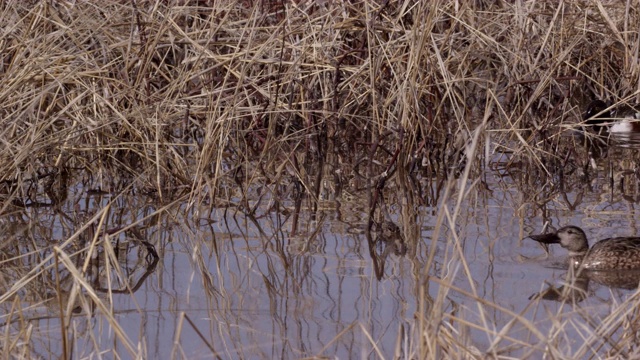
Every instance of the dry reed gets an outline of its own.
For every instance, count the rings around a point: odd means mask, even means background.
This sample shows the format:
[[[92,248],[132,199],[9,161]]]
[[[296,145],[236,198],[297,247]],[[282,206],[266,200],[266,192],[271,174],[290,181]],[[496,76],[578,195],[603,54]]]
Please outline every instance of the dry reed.
[[[166,206],[129,225],[139,225],[177,203],[236,208],[253,214],[262,204],[264,185],[274,198],[292,200],[298,214],[303,193],[313,210],[322,205],[325,181],[366,195],[370,230],[382,215],[380,203],[388,189],[400,189],[413,207],[438,206],[439,228],[454,229],[461,201],[485,170],[498,170],[513,178],[527,196],[522,202],[542,202],[555,191],[552,179],[588,166],[588,152],[563,135],[578,125],[587,102],[599,97],[619,104],[640,100],[639,14],[631,2],[589,1],[357,1],[128,1],[89,2],[55,1],[10,1],[0,4],[1,37],[0,88],[0,178],[1,210],[5,215],[40,206],[64,208],[69,188],[80,187],[86,191],[143,194]],[[635,298],[614,311],[575,354],[552,346],[563,335],[561,322],[554,333],[545,334],[520,315],[499,308],[535,334],[535,342],[525,345],[509,337],[507,329],[494,329],[482,313],[492,305],[473,292],[482,326],[494,345],[489,349],[476,349],[455,333],[475,324],[444,310],[447,293],[456,290],[451,277],[460,276],[474,283],[455,232],[449,233],[447,259],[460,265],[457,271],[433,280],[431,252],[424,276],[440,284],[441,293],[421,312],[413,353],[417,358],[448,358],[500,357],[502,341],[560,357],[588,357],[597,342],[628,320]],[[103,211],[76,217],[69,238],[36,261],[33,270],[12,272],[13,286],[4,286],[0,302],[13,312],[4,318],[5,325],[22,319],[15,299],[52,270],[66,269],[74,285],[66,291],[84,307],[93,302],[106,315],[110,304],[82,279],[86,268],[71,261],[72,241],[94,226],[85,250],[96,247],[109,206]],[[4,356],[29,357],[23,346],[31,342],[27,328],[5,333]],[[113,317],[109,322],[131,357],[142,357],[139,346],[126,337]],[[7,249],[18,237],[2,241],[5,265],[31,255]],[[633,343],[622,339],[609,356],[631,355]],[[60,314],[69,314],[74,302],[58,298]],[[434,180],[431,187],[417,190],[414,178]],[[109,266],[120,267],[113,255]]]

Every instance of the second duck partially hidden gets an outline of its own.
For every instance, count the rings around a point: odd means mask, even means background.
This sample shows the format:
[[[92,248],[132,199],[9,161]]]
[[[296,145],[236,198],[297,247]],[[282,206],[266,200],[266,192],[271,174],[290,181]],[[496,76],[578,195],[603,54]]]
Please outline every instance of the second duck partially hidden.
[[[530,238],[544,244],[559,244],[564,248],[568,250],[571,262],[573,266],[577,266],[589,270],[621,270],[640,269],[640,237],[618,237],[605,239],[597,242],[590,249],[586,235],[581,228],[574,226],[565,226],[553,233],[538,235],[531,235]]]
[[[634,106],[630,106],[622,104],[613,108],[609,107],[603,100],[593,100],[588,106],[584,116],[587,125],[597,133],[602,135],[606,132],[611,133],[625,133],[640,132],[640,109],[638,105]]]

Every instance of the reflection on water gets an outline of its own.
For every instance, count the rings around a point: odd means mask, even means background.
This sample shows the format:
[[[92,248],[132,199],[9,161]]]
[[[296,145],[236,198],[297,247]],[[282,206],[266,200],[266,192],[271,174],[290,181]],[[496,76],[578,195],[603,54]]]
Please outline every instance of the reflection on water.
[[[614,289],[620,289],[633,290],[639,287],[640,281],[640,270],[606,271],[594,271],[582,269],[569,268],[565,275],[565,279],[562,285],[558,287],[551,285],[542,291],[531,296],[530,299],[537,299],[552,300],[561,302],[576,303],[581,302],[589,296],[589,284],[593,283],[605,286]]]
[[[241,190],[232,186],[225,190],[230,200],[213,206],[202,204],[189,207],[181,200],[163,210],[146,196],[88,196],[81,186],[71,187],[65,212],[51,206],[17,207],[0,218],[6,238],[2,243],[2,309],[4,326],[15,330],[17,318],[30,320],[38,340],[25,341],[34,353],[62,354],[60,332],[61,322],[75,331],[76,346],[112,351],[115,342],[118,354],[135,353],[136,344],[144,343],[148,357],[161,358],[170,354],[188,357],[206,357],[213,353],[223,358],[294,358],[320,356],[354,357],[392,356],[398,348],[409,354],[418,320],[440,315],[446,330],[456,334],[451,343],[483,356],[498,352],[506,356],[542,356],[546,340],[537,336],[553,332],[556,320],[548,314],[564,314],[576,328],[565,328],[566,339],[578,338],[583,328],[593,329],[637,287],[638,277],[596,272],[567,281],[567,270],[547,267],[535,258],[541,250],[524,236],[539,230],[544,222],[579,225],[598,238],[640,234],[636,205],[639,195],[636,163],[628,148],[611,148],[607,158],[599,158],[595,171],[585,171],[586,156],[564,157],[561,163],[550,156],[544,171],[499,154],[485,173],[472,174],[473,181],[454,180],[450,200],[438,206],[443,194],[442,180],[422,174],[406,175],[412,191],[401,191],[400,172],[388,182],[380,200],[383,213],[369,230],[367,186],[337,190],[318,210],[309,197],[296,196],[285,202],[268,195],[294,187],[284,183]],[[98,236],[101,220],[104,228],[121,230],[108,242]],[[37,279],[15,292],[12,285],[31,273]],[[453,214],[437,232],[438,208]],[[153,245],[160,259],[157,265],[147,259],[149,248],[140,240]],[[61,248],[70,260],[56,264],[54,246]],[[486,333],[487,326],[504,335],[499,340]],[[76,296],[68,311],[60,300]],[[567,343],[568,352],[579,351],[581,344]],[[90,307],[95,300],[107,303],[108,307]],[[577,313],[571,308],[576,304],[588,311]],[[99,267],[89,271],[92,255]],[[609,336],[623,336],[621,329],[610,332]],[[605,341],[590,343],[609,349]],[[20,303],[20,317],[11,307]],[[75,268],[86,283],[72,275]],[[537,344],[536,351],[522,344]],[[564,300],[559,304],[542,299]],[[354,179],[337,179],[345,184]]]
[[[610,134],[610,138],[615,146],[619,147],[636,149],[640,149],[640,133],[634,132],[615,132]]]
[[[567,273],[565,282],[561,286],[557,287],[553,285],[550,285],[542,291],[533,295],[528,299],[532,300],[539,299],[570,303],[579,303],[588,297],[589,278],[583,274],[575,275],[576,274]]]
[[[634,270],[630,271],[590,271],[585,274],[591,281],[612,288],[617,288],[631,290],[636,289],[640,282],[640,270]]]

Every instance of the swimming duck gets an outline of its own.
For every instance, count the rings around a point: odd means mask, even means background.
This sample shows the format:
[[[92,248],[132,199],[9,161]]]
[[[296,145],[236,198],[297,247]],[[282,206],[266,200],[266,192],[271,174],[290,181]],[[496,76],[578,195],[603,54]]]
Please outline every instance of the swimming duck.
[[[619,270],[640,269],[640,237],[622,237],[610,238],[598,241],[590,249],[586,235],[581,228],[574,226],[566,226],[561,228],[554,233],[539,235],[531,235],[530,238],[544,244],[552,244],[557,243],[569,251],[569,254],[572,264],[588,270]]]
[[[610,109],[604,101],[600,100],[595,100],[590,103],[584,116],[587,125],[591,126],[595,132],[600,133],[604,130],[608,130],[609,133],[617,133],[640,132],[640,111],[635,107],[625,105],[619,106],[614,109]]]

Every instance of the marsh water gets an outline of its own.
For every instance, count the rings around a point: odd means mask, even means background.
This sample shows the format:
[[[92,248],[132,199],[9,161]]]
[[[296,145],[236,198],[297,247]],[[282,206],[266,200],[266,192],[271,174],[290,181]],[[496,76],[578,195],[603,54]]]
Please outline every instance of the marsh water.
[[[175,188],[174,200],[161,199],[159,193],[111,192],[98,179],[70,172],[63,206],[47,206],[44,196],[6,211],[2,218],[2,292],[14,300],[3,302],[3,328],[22,321],[30,323],[30,358],[61,357],[64,336],[77,359],[101,350],[101,356],[128,358],[141,347],[148,358],[287,358],[321,357],[354,358],[389,358],[418,347],[417,325],[425,309],[440,301],[444,325],[456,335],[455,343],[468,347],[470,353],[538,357],[549,350],[538,334],[551,334],[561,326],[567,335],[554,346],[576,354],[589,336],[627,336],[627,330],[599,328],[615,306],[634,294],[633,286],[618,286],[591,281],[583,297],[562,301],[542,299],[539,293],[564,283],[567,270],[562,264],[565,250],[552,247],[550,254],[526,235],[540,232],[546,222],[555,227],[571,224],[584,228],[590,239],[640,234],[637,205],[639,198],[637,163],[628,158],[636,151],[632,141],[609,149],[605,157],[575,159],[577,165],[563,164],[562,175],[544,183],[525,165],[513,164],[510,153],[493,152],[482,160],[481,171],[444,178],[422,176],[415,185],[422,190],[409,192],[391,177],[384,191],[376,224],[369,229],[370,189],[326,175],[318,202],[300,194],[296,181],[221,187],[216,201]],[[16,290],[16,282],[31,273],[35,278],[27,287]],[[587,350],[586,354],[603,354],[610,350],[605,339],[599,349]],[[339,174],[329,160],[322,165],[324,174]],[[381,224],[388,224],[398,239],[388,239]],[[143,242],[154,245],[157,262]],[[70,257],[52,255],[60,248]],[[75,294],[70,306],[63,300]],[[95,306],[100,299],[110,307]]]

